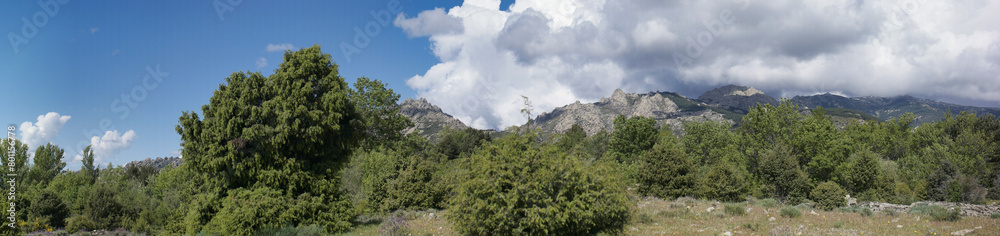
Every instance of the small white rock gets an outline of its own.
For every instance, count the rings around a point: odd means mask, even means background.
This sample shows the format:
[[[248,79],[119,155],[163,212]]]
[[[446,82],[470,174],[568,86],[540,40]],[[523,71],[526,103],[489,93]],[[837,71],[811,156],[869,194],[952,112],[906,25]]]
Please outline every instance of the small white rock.
[[[721,235],[727,236],[731,236],[733,235],[732,232],[726,231],[728,232],[726,232]]]
[[[767,220],[771,221],[775,221],[776,220],[775,217],[771,217]]]

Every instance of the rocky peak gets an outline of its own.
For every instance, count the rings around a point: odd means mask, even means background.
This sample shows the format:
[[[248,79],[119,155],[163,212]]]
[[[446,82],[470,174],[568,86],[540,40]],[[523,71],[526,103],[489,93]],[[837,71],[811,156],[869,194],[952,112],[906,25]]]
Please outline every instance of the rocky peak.
[[[681,112],[677,104],[669,97],[661,93],[650,92],[642,94],[626,93],[620,89],[616,89],[609,97],[603,98],[597,103],[573,103],[562,107],[556,108],[552,111],[543,113],[536,117],[535,124],[545,132],[563,132],[569,129],[574,124],[579,124],[589,136],[602,130],[612,131],[614,118],[619,115],[630,117],[638,116],[651,117],[661,124],[670,125],[672,129],[679,130],[679,126],[682,121],[701,119],[724,120],[721,115],[709,110],[704,110],[696,112]]]
[[[727,85],[706,92],[697,98],[698,101],[710,105],[716,106],[724,109],[736,111],[744,114],[748,112],[750,107],[759,104],[764,104],[779,105],[776,99],[765,94],[761,91],[751,87],[732,85]]]
[[[430,103],[424,98],[417,99],[407,98],[400,106],[399,113],[409,118],[415,125],[403,131],[407,134],[416,132],[419,135],[433,139],[436,139],[438,133],[446,127],[454,129],[464,129],[468,127],[460,121],[445,113],[437,106]]]

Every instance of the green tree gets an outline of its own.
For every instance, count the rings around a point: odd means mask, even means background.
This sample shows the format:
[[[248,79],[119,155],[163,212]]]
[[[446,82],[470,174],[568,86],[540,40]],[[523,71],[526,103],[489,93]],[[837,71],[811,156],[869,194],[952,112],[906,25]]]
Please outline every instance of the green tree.
[[[765,184],[773,186],[772,196],[774,196],[785,199],[789,202],[795,204],[799,201],[803,200],[810,191],[808,178],[798,164],[798,160],[792,153],[791,148],[780,143],[773,148],[765,151],[761,154],[759,172],[759,178]]]
[[[747,183],[748,177],[748,173],[744,170],[733,164],[728,162],[719,162],[703,168],[698,181],[699,196],[708,199],[716,199],[722,201],[729,201],[734,202],[743,200],[745,196],[750,192],[748,190],[749,186]]]
[[[386,212],[401,209],[418,210],[436,208],[442,205],[446,192],[445,186],[440,186],[440,181],[438,180],[439,166],[437,162],[444,158],[437,156],[412,155],[404,162],[404,166],[399,173],[397,178],[390,180],[387,187],[385,203],[381,208]]]
[[[684,136],[682,136],[682,141],[685,152],[688,154],[701,165],[712,165],[719,162],[728,162],[743,165],[744,161],[737,149],[738,136],[733,133],[730,129],[730,124],[721,122],[709,121],[691,122],[684,123]]]
[[[93,221],[95,229],[102,229],[111,230],[120,227],[125,215],[125,207],[118,200],[116,191],[110,187],[103,184],[99,184],[94,187],[89,196],[85,210],[85,215]]]
[[[66,226],[64,221],[69,215],[69,209],[66,204],[62,201],[58,195],[50,191],[42,190],[36,198],[32,199],[32,203],[27,211],[29,212],[28,218],[33,219],[37,218],[51,226],[55,228],[60,228]]]
[[[626,119],[624,115],[619,115],[614,120],[614,130],[611,135],[609,146],[609,151],[613,152],[619,162],[630,163],[636,160],[639,155],[653,147],[657,139],[657,134],[656,123],[654,119],[647,117],[641,117],[637,116]]]
[[[399,113],[399,104],[397,104],[400,95],[396,93],[379,80],[375,80],[364,77],[360,77],[353,83],[354,89],[348,90],[348,96],[355,105],[357,111],[361,116],[356,121],[357,128],[364,137],[362,146],[369,148],[401,140],[403,136],[402,130],[414,125],[406,116]]]
[[[583,129],[579,124],[574,123],[556,143],[558,147],[564,150],[570,150],[585,139],[587,138],[586,132]]]
[[[629,217],[629,201],[617,175],[600,165],[588,165],[577,157],[567,155],[552,145],[537,146],[536,133],[530,132],[524,135],[512,134],[499,139],[477,151],[471,158],[470,178],[457,189],[447,216],[460,234],[473,235],[518,234],[536,235],[545,234],[578,235],[621,231]]]
[[[35,152],[34,159],[34,165],[30,168],[29,175],[30,181],[35,184],[39,184],[43,187],[45,186],[62,171],[66,164],[62,159],[65,151],[56,145],[50,143],[38,147]]]
[[[659,136],[659,140],[649,151],[642,154],[640,159],[645,163],[640,168],[637,178],[639,183],[638,192],[643,195],[650,195],[665,198],[671,198],[683,196],[688,196],[694,193],[696,185],[697,164],[678,146],[676,138],[672,133],[669,128],[664,127]]]
[[[810,193],[810,197],[816,204],[817,208],[827,211],[829,211],[846,205],[846,198],[847,192],[834,182],[827,181],[816,186]]]
[[[455,159],[465,155],[471,154],[475,149],[485,143],[490,142],[491,138],[488,134],[483,131],[475,129],[470,127],[462,130],[457,130],[446,127],[445,129],[441,131],[436,147],[438,151],[449,159]]]
[[[82,156],[82,166],[80,172],[85,176],[89,178],[88,181],[92,185],[97,178],[97,170],[94,164],[94,154],[90,144],[88,146],[84,148]]]
[[[184,160],[195,172],[208,176],[208,180],[224,189],[250,188],[254,186],[272,186],[291,196],[307,193],[328,196],[341,196],[337,184],[339,172],[359,142],[360,133],[350,124],[360,118],[348,94],[349,89],[328,54],[321,53],[319,45],[293,52],[285,52],[284,60],[274,74],[265,77],[258,73],[234,72],[214,93],[207,105],[202,106],[201,118],[195,112],[184,112],[176,129],[181,136]],[[349,215],[349,200],[345,198],[333,198],[333,211],[346,213],[340,218],[323,225],[335,227],[354,218]],[[333,233],[347,228],[326,228]]]

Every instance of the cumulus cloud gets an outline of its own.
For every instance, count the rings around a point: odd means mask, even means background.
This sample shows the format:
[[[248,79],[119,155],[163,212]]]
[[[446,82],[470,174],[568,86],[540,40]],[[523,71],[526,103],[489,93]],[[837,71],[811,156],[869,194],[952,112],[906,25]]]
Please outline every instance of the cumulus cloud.
[[[293,45],[289,44],[268,44],[266,47],[266,51],[269,52],[282,52],[286,50],[291,50],[294,48]]]
[[[394,22],[394,25],[401,28],[410,37],[419,37],[423,36],[447,34],[460,33],[464,29],[460,18],[455,17],[448,15],[442,8],[434,8],[436,9],[420,12],[416,18],[407,18],[402,12]]]
[[[774,96],[836,91],[853,96],[891,96],[907,94],[931,98],[989,102],[994,105],[1000,100],[1000,37],[1000,1],[943,2],[914,0],[890,1],[741,1],[568,0],[564,1],[519,0],[502,12],[498,0],[466,0],[461,6],[425,11],[412,18],[400,14],[394,22],[410,36],[428,36],[433,52],[442,62],[407,80],[407,85],[448,113],[477,128],[500,128],[524,123],[527,119],[520,114],[520,94],[529,97],[539,112],[576,101],[593,102],[619,88],[632,92],[659,90],[675,91],[695,96],[708,89],[727,84],[749,85],[767,91],[780,92]]]
[[[95,136],[91,137],[90,144],[94,153],[95,163],[104,163],[104,160],[112,157],[121,151],[129,148],[134,140],[137,136],[133,130],[129,130],[122,134],[117,130],[113,130],[111,131],[106,131],[103,136]],[[82,160],[82,155],[78,155],[74,158],[77,160]]]
[[[256,62],[257,69],[260,69],[268,65],[268,62],[266,58],[262,57],[261,57],[257,59]]]
[[[65,116],[55,112],[48,112],[50,113],[38,116],[35,123],[29,121],[23,122],[20,126],[20,135],[23,142],[32,150],[39,146],[52,141],[56,138],[60,130],[71,118],[71,116]]]

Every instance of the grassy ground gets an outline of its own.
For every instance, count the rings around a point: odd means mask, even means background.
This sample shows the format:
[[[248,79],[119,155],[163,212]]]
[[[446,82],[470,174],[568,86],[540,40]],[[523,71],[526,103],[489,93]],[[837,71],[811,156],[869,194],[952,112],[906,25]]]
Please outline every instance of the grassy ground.
[[[963,235],[1000,235],[1000,219],[992,219],[988,217],[963,217],[955,222],[931,220],[929,216],[922,214],[896,213],[877,213],[869,214],[834,211],[828,212],[809,208],[805,206],[791,207],[779,205],[774,200],[760,200],[749,202],[722,204],[718,202],[682,198],[675,201],[666,201],[648,197],[637,202],[632,222],[625,227],[624,235],[724,235],[728,232],[732,235],[948,235],[965,230],[972,230]],[[396,216],[406,218],[405,235],[456,235],[450,224],[441,214],[448,214],[443,211],[422,211],[418,212],[405,212]],[[379,232],[381,227],[384,232],[385,227],[373,224],[359,227],[344,235],[386,235]],[[783,208],[794,208],[802,214],[794,218],[782,216],[781,212]]]

